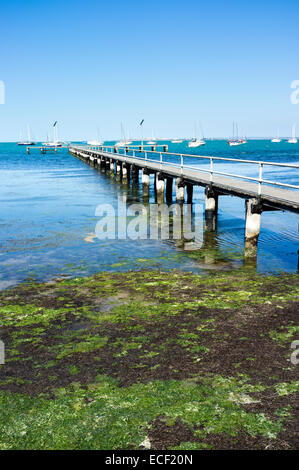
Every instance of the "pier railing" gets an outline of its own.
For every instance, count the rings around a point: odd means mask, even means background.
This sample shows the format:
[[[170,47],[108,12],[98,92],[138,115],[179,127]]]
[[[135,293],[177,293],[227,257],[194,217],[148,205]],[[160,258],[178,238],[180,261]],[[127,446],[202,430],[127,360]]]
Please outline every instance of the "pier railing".
[[[282,163],[241,159],[226,157],[220,157],[178,153],[170,153],[166,150],[162,151],[147,149],[154,146],[136,146],[137,148],[130,146],[125,147],[105,146],[91,146],[79,147],[82,149],[100,151],[108,154],[124,156],[129,162],[132,158],[156,163],[160,162],[161,171],[165,165],[176,168],[180,168],[182,176],[185,169],[199,171],[210,174],[210,182],[213,183],[214,175],[230,177],[239,179],[252,181],[258,183],[258,195],[261,195],[263,184],[278,186],[291,189],[299,190],[299,185],[270,180],[263,177],[264,167],[278,167],[286,169],[295,169],[299,170],[299,165],[286,163]],[[242,163],[252,165],[257,167],[257,177],[250,176],[216,170],[214,166],[216,162],[221,162]],[[202,159],[209,162],[208,168],[188,164],[186,160],[191,158],[194,159]],[[179,163],[172,162],[165,159],[166,155],[168,159],[172,157],[179,159]],[[155,156],[159,158],[151,158]]]

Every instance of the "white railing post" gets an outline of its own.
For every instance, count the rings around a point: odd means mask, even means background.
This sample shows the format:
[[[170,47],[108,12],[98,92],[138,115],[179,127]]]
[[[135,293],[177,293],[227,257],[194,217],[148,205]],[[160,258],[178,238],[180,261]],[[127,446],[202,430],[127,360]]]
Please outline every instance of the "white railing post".
[[[263,163],[259,163],[259,178],[258,189],[258,193],[259,197],[261,195],[263,178]]]
[[[213,159],[211,156],[210,161],[210,181],[212,184],[213,180]]]
[[[183,154],[181,154],[181,174],[183,174]]]

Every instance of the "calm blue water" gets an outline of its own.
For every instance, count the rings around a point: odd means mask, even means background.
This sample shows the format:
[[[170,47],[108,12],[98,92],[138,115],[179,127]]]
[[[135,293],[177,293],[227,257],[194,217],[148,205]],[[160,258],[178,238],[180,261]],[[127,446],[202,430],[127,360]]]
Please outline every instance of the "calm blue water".
[[[178,242],[155,240],[100,240],[92,237],[98,219],[95,215],[95,208],[100,204],[109,202],[116,207],[119,194],[126,196],[129,203],[142,201],[142,188],[133,189],[111,178],[70,155],[66,149],[59,149],[58,153],[40,154],[36,148],[27,156],[26,148],[11,144],[0,144],[0,289],[6,288],[30,277],[45,280],[61,275],[82,276],[102,270],[122,270],[150,267],[165,269],[174,268],[203,272],[213,269],[227,269],[244,266],[244,203],[242,199],[226,196],[220,197],[217,235],[206,237],[204,245],[197,253],[190,255]],[[288,212],[264,212],[262,216],[262,226],[259,242],[256,265],[257,271],[266,273],[283,271],[296,272],[298,267],[298,232],[299,216]],[[288,163],[299,163],[299,145],[291,145],[284,142],[276,144],[265,141],[250,141],[244,146],[231,148],[223,141],[208,141],[205,147],[189,150],[186,144],[169,144],[169,151],[230,157]],[[271,168],[265,174],[269,179],[299,184],[298,171]],[[221,163],[215,168],[236,173],[236,163],[225,164]],[[247,175],[258,176],[250,165],[244,164],[237,169]],[[200,204],[204,202],[203,189],[196,188],[193,201]],[[195,158],[191,165],[209,165]],[[153,200],[153,185],[151,185],[151,200]]]

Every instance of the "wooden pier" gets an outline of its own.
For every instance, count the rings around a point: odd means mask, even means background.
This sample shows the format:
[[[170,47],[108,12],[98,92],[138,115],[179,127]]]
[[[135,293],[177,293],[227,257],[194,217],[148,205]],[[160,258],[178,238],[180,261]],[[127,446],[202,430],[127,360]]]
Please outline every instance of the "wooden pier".
[[[245,244],[249,249],[257,246],[258,238],[260,231],[261,215],[263,211],[282,210],[299,213],[299,186],[277,181],[263,179],[263,171],[265,167],[289,168],[299,171],[299,165],[207,156],[167,153],[166,148],[161,151],[143,148],[122,148],[102,146],[103,147],[69,146],[69,152],[75,156],[94,166],[99,167],[129,181],[132,174],[132,182],[139,180],[139,171],[142,171],[142,180],[143,193],[145,197],[149,194],[150,174],[155,174],[155,189],[158,202],[163,203],[165,195],[168,203],[172,202],[173,180],[176,180],[176,201],[182,203],[187,199],[187,203],[192,203],[193,191],[193,186],[201,186],[205,188],[205,226],[207,231],[216,231],[219,196],[226,195],[236,196],[245,199],[245,212],[246,216],[245,229]],[[215,163],[231,162],[238,168],[237,164],[247,164],[256,166],[257,172],[256,178],[238,174],[225,172],[216,170]],[[203,159],[209,164],[204,167],[193,166],[189,159]]]

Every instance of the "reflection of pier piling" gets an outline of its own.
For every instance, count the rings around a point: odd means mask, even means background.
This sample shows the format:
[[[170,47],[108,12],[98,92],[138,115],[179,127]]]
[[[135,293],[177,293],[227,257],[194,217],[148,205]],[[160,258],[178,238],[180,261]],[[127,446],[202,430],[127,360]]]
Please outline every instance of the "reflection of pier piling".
[[[299,168],[297,165],[214,157],[207,157],[195,155],[169,154],[166,145],[160,147],[140,146],[122,148],[112,147],[91,147],[73,146],[69,148],[70,153],[91,164],[96,160],[104,171],[109,171],[111,175],[116,174],[116,179],[125,181],[134,185],[138,184],[140,169],[144,201],[148,201],[150,186],[150,175],[154,174],[154,186],[157,203],[163,203],[165,192],[167,203],[171,203],[174,197],[173,192],[173,179],[175,179],[175,200],[182,205],[187,198],[187,204],[192,204],[194,185],[205,187],[205,227],[207,232],[215,232],[217,227],[218,200],[219,196],[226,195],[236,196],[245,199],[246,216],[245,229],[245,254],[247,258],[256,257],[257,245],[260,229],[262,212],[272,210],[286,210],[299,213],[299,186],[289,184],[263,180],[263,168],[267,165],[276,167]],[[246,163],[257,166],[258,174],[256,178],[216,171],[214,164],[218,161],[222,162]],[[210,167],[201,168],[186,164],[188,157],[208,160]],[[177,160],[172,163],[172,158]]]

